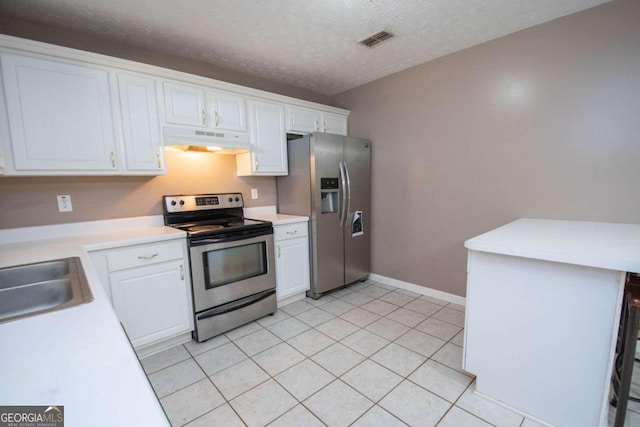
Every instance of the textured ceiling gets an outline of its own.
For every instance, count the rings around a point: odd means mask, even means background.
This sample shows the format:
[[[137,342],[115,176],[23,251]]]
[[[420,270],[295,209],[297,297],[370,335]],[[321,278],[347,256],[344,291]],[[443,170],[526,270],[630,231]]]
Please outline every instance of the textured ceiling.
[[[212,63],[277,81],[307,88],[326,95],[332,95],[407,68],[492,39],[609,1],[605,0],[177,0],[0,0],[0,14],[104,37],[162,52]],[[383,27],[398,36],[373,48],[364,47],[356,42]]]

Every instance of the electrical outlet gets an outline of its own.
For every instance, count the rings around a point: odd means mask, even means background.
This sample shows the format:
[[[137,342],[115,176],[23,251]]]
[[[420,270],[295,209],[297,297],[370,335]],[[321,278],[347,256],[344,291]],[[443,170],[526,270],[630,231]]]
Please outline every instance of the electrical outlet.
[[[71,196],[69,195],[58,195],[57,198],[59,212],[70,212],[74,209],[72,207]]]
[[[254,199],[258,199],[258,189],[254,188],[252,188],[251,191],[251,198]]]

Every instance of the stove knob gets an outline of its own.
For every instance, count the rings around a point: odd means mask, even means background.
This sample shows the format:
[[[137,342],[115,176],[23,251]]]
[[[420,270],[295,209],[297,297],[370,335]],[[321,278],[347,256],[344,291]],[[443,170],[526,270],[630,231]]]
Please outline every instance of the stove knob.
[[[179,204],[181,205],[179,206],[183,206],[185,204],[184,200],[180,200]]]
[[[172,206],[175,206],[176,205],[176,201],[174,200],[173,200],[170,202]]]
[[[233,202],[233,198],[231,197],[230,197],[228,198],[228,202],[231,202],[229,203]]]
[[[235,199],[236,202],[239,202],[240,198],[239,200],[239,197],[236,196]]]

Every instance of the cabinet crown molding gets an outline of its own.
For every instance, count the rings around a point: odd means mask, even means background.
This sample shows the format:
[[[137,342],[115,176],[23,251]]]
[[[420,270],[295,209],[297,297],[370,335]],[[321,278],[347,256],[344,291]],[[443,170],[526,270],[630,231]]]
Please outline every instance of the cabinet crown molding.
[[[101,54],[51,44],[7,35],[0,34],[0,52],[7,52],[23,54],[30,53],[63,59],[68,59],[83,62],[88,64],[115,68],[125,71],[147,74],[153,77],[175,80],[226,91],[241,95],[260,98],[290,105],[316,109],[332,113],[348,116],[351,112],[348,110],[265,91],[188,73]]]

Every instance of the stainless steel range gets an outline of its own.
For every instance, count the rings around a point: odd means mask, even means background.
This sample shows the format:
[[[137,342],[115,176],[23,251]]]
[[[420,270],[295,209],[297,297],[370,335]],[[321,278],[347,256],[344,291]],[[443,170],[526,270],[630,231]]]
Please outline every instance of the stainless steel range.
[[[195,327],[194,338],[200,342],[276,311],[276,281],[273,251],[273,228],[270,222],[245,219],[243,215],[243,199],[241,193],[163,196],[163,202],[165,225],[186,231],[188,236],[195,317]]]

